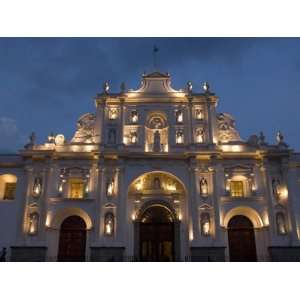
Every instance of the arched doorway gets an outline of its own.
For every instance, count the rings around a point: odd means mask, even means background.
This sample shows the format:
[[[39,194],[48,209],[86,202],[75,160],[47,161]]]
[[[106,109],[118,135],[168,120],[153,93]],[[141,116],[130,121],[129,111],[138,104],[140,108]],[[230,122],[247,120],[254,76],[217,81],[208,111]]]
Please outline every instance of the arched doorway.
[[[86,223],[81,217],[77,216],[70,216],[65,219],[62,223],[60,229],[59,245],[58,256],[58,261],[85,261],[86,236]]]
[[[139,236],[140,246],[139,244],[140,260],[143,261],[174,261],[174,221],[171,212],[166,208],[162,206],[152,206],[145,210],[141,217],[139,229]]]
[[[253,261],[257,261],[256,249],[255,238],[254,230],[252,222],[246,217],[242,215],[236,215],[229,220],[228,227],[228,239],[229,247],[230,261],[249,262]]]

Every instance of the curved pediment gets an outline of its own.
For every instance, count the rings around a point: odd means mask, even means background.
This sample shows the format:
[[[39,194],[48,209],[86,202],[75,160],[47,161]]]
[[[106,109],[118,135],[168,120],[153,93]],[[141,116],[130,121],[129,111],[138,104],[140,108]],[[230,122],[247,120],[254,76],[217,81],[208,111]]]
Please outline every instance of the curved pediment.
[[[132,95],[137,94],[140,96],[144,94],[147,95],[164,94],[168,94],[168,96],[172,96],[172,94],[175,96],[179,96],[178,92],[179,93],[183,95],[181,96],[185,95],[184,91],[180,90],[176,90],[171,87],[171,79],[169,74],[167,73],[154,72],[152,73],[143,75],[142,81],[141,82],[141,86],[136,90],[131,90],[127,93]]]

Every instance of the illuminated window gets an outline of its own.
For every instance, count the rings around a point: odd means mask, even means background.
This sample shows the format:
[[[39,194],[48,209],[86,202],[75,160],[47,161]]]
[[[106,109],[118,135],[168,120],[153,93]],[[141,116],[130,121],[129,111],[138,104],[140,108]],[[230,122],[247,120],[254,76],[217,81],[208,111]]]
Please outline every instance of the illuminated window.
[[[73,178],[69,180],[69,188],[70,186],[69,197],[71,198],[78,199],[82,199],[84,195],[84,182],[82,179],[78,178]]]
[[[244,195],[243,182],[241,181],[231,181],[230,184],[230,189],[231,197],[243,197]]]
[[[5,183],[5,187],[3,199],[6,200],[11,200],[15,199],[16,184],[15,182],[11,183],[7,183],[9,182]]]

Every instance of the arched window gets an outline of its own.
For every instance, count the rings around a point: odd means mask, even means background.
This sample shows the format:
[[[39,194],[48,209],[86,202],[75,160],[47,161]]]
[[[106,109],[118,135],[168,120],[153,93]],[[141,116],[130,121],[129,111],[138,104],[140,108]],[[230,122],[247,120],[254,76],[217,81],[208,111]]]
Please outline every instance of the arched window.
[[[104,231],[105,235],[110,236],[112,236],[114,233],[114,226],[115,224],[114,217],[113,213],[109,212],[105,214],[104,221]]]
[[[17,182],[17,178],[15,175],[11,174],[4,174],[0,176],[0,200],[11,200],[15,199],[16,186]]]

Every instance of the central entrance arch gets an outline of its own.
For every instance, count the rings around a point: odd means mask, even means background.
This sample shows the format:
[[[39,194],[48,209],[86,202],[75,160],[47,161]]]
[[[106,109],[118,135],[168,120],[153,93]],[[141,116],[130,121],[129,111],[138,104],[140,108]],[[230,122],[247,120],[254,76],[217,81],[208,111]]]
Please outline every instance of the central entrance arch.
[[[157,205],[154,205],[145,210],[141,217],[139,237],[140,245],[140,261],[174,261],[174,221],[171,212],[165,207]]]
[[[254,229],[253,225],[249,218],[245,216],[241,215],[236,215],[229,220],[228,227],[228,239],[229,247],[230,261],[241,262],[248,262],[257,261],[256,248]]]
[[[77,216],[68,216],[62,223],[60,229],[59,244],[58,257],[58,261],[85,261],[86,237],[86,223],[81,217]]]

